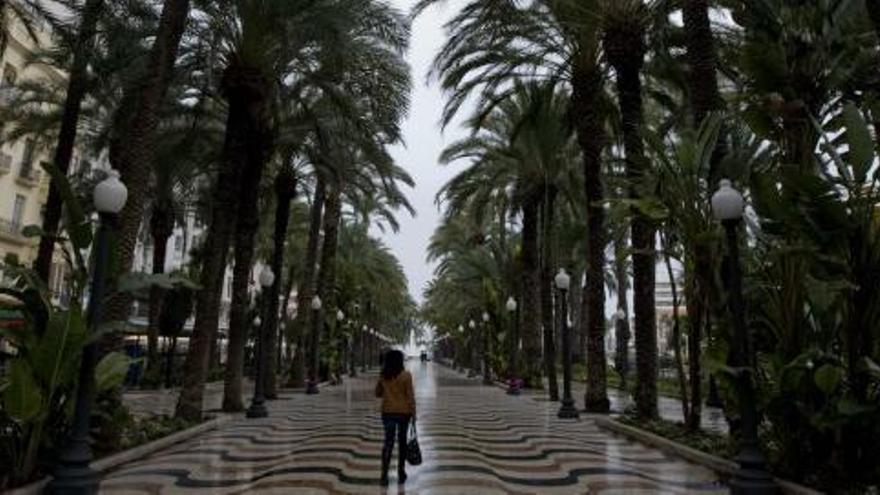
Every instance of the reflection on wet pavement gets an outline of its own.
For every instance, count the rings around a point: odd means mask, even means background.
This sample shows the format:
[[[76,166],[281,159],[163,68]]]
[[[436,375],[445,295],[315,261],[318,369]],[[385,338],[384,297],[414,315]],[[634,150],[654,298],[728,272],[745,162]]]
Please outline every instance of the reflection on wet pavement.
[[[409,480],[403,488],[392,484],[387,493],[445,494],[666,493],[726,493],[713,472],[598,429],[589,417],[564,421],[555,418],[557,404],[506,395],[502,390],[432,363],[409,362],[416,381],[420,441],[424,457],[423,466],[409,468]],[[318,396],[288,393],[270,404],[271,417],[260,420],[236,419],[225,426],[108,474],[102,484],[102,493],[207,493],[216,494],[261,493],[386,493],[378,484],[382,434],[377,401],[372,394],[376,372],[350,380],[343,386],[323,389]]]

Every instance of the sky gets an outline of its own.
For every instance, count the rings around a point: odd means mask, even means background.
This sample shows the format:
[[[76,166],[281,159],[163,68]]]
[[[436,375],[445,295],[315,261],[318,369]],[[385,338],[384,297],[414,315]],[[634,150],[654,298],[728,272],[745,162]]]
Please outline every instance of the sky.
[[[465,133],[457,121],[442,131],[440,123],[444,97],[436,81],[426,81],[433,58],[443,44],[445,38],[443,24],[454,13],[459,1],[452,0],[430,8],[417,17],[412,26],[412,36],[408,59],[412,68],[413,90],[409,115],[403,126],[405,145],[393,147],[392,153],[397,163],[409,172],[416,182],[415,188],[407,191],[407,195],[417,213],[414,219],[404,212],[399,215],[401,228],[397,234],[388,232],[380,235],[401,262],[408,278],[410,292],[416,301],[421,302],[423,289],[432,277],[433,267],[426,262],[427,247],[432,233],[440,221],[441,214],[435,202],[436,195],[445,182],[451,178],[462,165],[440,166],[437,160],[444,147]],[[391,0],[392,4],[407,13],[416,0]],[[467,115],[468,109],[464,108],[461,115]]]
[[[460,124],[473,108],[466,103],[462,106],[458,118],[442,130],[440,123],[445,97],[436,80],[427,79],[434,57],[446,40],[443,25],[464,4],[464,0],[447,0],[426,10],[413,22],[411,45],[407,57],[412,69],[413,89],[410,112],[403,126],[405,145],[394,147],[391,152],[398,164],[408,171],[415,181],[415,188],[407,191],[407,195],[417,214],[413,218],[402,212],[399,217],[401,227],[398,233],[376,232],[392,250],[402,264],[408,279],[410,293],[417,302],[421,302],[423,290],[432,277],[433,267],[426,260],[427,247],[433,231],[440,224],[441,213],[435,202],[436,195],[445,182],[466,164],[440,165],[437,160],[445,145],[467,134]],[[416,0],[391,0],[391,4],[408,13]],[[606,315],[616,310],[616,299],[613,294],[606,294]],[[665,279],[665,271],[658,269],[658,280]]]

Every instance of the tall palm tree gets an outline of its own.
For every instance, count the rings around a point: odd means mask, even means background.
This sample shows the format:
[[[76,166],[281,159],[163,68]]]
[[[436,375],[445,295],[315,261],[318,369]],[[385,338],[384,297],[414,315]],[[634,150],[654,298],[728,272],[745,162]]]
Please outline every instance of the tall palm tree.
[[[226,136],[221,167],[214,186],[213,218],[205,240],[206,254],[201,275],[203,288],[197,299],[195,328],[186,363],[185,381],[177,407],[177,415],[183,417],[200,417],[204,382],[213,343],[216,337],[220,298],[228,248],[234,234],[236,247],[232,302],[229,317],[229,355],[224,393],[224,409],[241,410],[241,376],[243,363],[244,329],[247,289],[254,249],[253,237],[259,225],[257,215],[238,213],[255,211],[263,171],[273,154],[274,134],[271,110],[277,87],[283,80],[290,64],[311,43],[318,39],[319,20],[327,20],[326,4],[320,2],[308,10],[299,2],[239,0],[230,7],[208,3],[201,6],[205,14],[206,32],[216,31],[224,62],[221,91],[228,106]],[[236,214],[237,223],[218,221],[221,214]]]
[[[647,48],[645,39],[647,26],[647,9],[641,0],[607,1],[603,8],[604,21],[603,44],[606,56],[616,75],[616,85],[622,123],[622,130],[628,178],[630,182],[630,198],[635,201],[645,198],[650,186],[645,179],[649,164],[644,152],[642,93],[641,75]],[[636,392],[635,396],[637,413],[644,418],[657,417],[657,349],[656,318],[654,292],[655,288],[655,231],[651,219],[638,208],[634,206],[632,223],[633,277],[637,369]]]
[[[585,237],[588,247],[587,285],[584,294],[583,326],[588,333],[588,362],[596,363],[588,369],[587,406],[589,410],[608,411],[608,402],[605,387],[604,343],[605,325],[604,309],[605,245],[601,156],[606,143],[605,130],[607,110],[603,89],[604,73],[599,62],[599,0],[543,0],[523,6],[514,2],[499,2],[488,0],[472,0],[450,23],[449,41],[435,60],[435,69],[442,79],[443,87],[450,93],[443,119],[448,123],[470,96],[478,95],[479,115],[487,115],[510,89],[509,81],[524,74],[570,83],[572,120],[581,150],[589,225]],[[416,12],[437,1],[424,0],[417,5]],[[533,318],[527,311],[523,318]]]
[[[130,270],[148,194],[150,167],[152,162],[157,128],[159,123],[158,114],[171,81],[180,43],[189,16],[190,0],[164,0],[159,22],[150,51],[124,89],[122,99],[115,113],[113,131],[108,155],[111,165],[119,172],[128,189],[128,198],[120,216],[120,232],[115,266],[118,273],[126,273]],[[105,318],[111,321],[126,321],[129,315],[130,296],[120,292],[108,302]]]
[[[70,166],[77,133],[81,108],[87,92],[88,66],[94,52],[93,44],[104,7],[104,0],[88,0],[82,8],[77,34],[72,49],[72,59],[68,76],[68,82],[53,163],[59,173],[67,175]],[[38,276],[48,283],[56,239],[55,237],[61,222],[62,200],[60,192],[55,182],[51,180],[43,218],[43,231],[46,235],[41,238],[34,266]],[[4,10],[6,6],[0,5],[0,11]],[[5,47],[5,38],[1,43]]]
[[[470,208],[475,218],[492,217],[483,213],[494,197],[507,195],[507,191],[512,191],[512,201],[522,213],[521,287],[509,293],[522,293],[523,341],[527,351],[526,375],[531,385],[538,385],[542,367],[536,359],[541,347],[541,333],[542,309],[549,313],[544,317],[545,358],[543,371],[549,374],[552,397],[555,371],[554,328],[551,278],[553,259],[550,248],[554,243],[551,210],[557,210],[556,196],[566,199],[572,196],[571,186],[579,184],[572,166],[577,156],[570,125],[565,117],[568,113],[568,96],[553,85],[533,82],[515,84],[514,91],[483,119],[473,118],[474,135],[449,146],[440,158],[445,162],[467,159],[473,160],[471,166],[447,183],[440,192],[448,201],[448,214],[452,215]],[[541,211],[545,211],[543,235],[541,234]]]
[[[278,274],[266,295],[268,302],[265,316],[266,328],[274,329],[278,326],[279,306],[279,297],[282,284],[282,273],[284,264],[285,246],[291,209],[291,204],[296,196],[297,178],[295,171],[289,162],[282,165],[274,180],[275,204],[275,212],[272,255],[270,265],[274,273]],[[270,359],[267,365],[265,388],[265,394],[267,398],[273,399],[277,397],[277,368],[275,359]],[[272,351],[277,344],[277,332],[271,331],[266,334],[268,338],[267,348]],[[287,311],[286,304],[282,311]],[[275,352],[266,354],[273,356]]]

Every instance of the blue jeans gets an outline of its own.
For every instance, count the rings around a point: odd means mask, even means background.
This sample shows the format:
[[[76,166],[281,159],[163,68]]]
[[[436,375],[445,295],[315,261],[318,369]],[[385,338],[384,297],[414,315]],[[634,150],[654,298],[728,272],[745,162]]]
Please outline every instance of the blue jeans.
[[[406,414],[383,413],[382,418],[384,429],[384,443],[382,451],[382,476],[386,478],[389,469],[395,441],[395,433],[397,438],[399,455],[398,460],[398,473],[400,474],[405,472],[407,441],[408,430],[411,416]]]

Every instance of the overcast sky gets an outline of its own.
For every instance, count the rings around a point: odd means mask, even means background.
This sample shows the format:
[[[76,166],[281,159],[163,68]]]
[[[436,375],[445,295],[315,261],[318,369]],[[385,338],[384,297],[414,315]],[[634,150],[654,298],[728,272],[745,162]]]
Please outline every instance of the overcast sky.
[[[444,38],[443,24],[461,1],[451,0],[438,7],[432,7],[416,19],[412,27],[412,39],[408,58],[412,68],[414,85],[409,116],[403,127],[406,145],[395,147],[392,153],[397,162],[408,171],[415,180],[416,186],[406,194],[418,214],[414,219],[405,214],[400,215],[401,230],[398,234],[387,233],[382,236],[404,266],[409,282],[410,292],[417,301],[421,302],[423,289],[432,276],[433,267],[428,265],[426,259],[426,250],[431,234],[439,223],[440,213],[434,201],[437,193],[442,186],[461,166],[440,166],[437,160],[443,148],[463,134],[461,127],[454,123],[441,132],[440,121],[444,97],[435,81],[428,82],[426,78],[434,56],[443,44]],[[408,13],[416,0],[391,0],[392,4]]]
[[[399,220],[402,228],[398,234],[388,233],[380,234],[401,262],[408,278],[410,291],[416,301],[421,302],[423,290],[432,277],[433,266],[426,262],[426,250],[431,235],[439,222],[441,214],[434,202],[437,192],[464,164],[440,166],[437,159],[445,146],[466,134],[460,123],[469,113],[469,105],[464,105],[458,120],[442,131],[440,124],[442,109],[445,98],[436,81],[427,81],[427,75],[435,55],[442,46],[445,39],[443,24],[464,4],[464,0],[449,0],[429,9],[416,19],[412,27],[412,39],[408,58],[412,68],[414,85],[409,116],[403,127],[406,145],[395,147],[392,153],[397,162],[409,172],[416,182],[415,188],[406,194],[417,212],[415,219],[401,213]],[[408,13],[416,0],[390,0],[392,4]],[[606,296],[606,315],[615,311],[616,303],[613,293]],[[658,279],[665,279],[665,272],[658,270]]]

